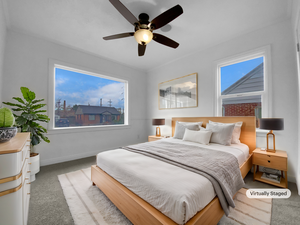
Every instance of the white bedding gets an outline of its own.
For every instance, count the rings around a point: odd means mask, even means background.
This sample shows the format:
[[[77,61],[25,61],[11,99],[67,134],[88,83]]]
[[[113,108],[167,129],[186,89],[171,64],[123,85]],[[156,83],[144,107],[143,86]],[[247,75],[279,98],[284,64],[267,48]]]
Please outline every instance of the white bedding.
[[[198,212],[204,208],[216,195],[213,187],[210,181],[206,178],[197,174],[178,167],[153,158],[121,149],[117,149],[100,153],[97,156],[97,165],[103,170],[115,179],[170,218],[178,224],[184,224]],[[248,146],[241,144],[233,144],[230,146],[225,146],[217,144],[203,145],[196,143],[184,141],[172,138],[162,139],[159,141],[168,141],[206,147],[215,150],[225,151],[231,153],[237,158],[240,165],[248,158],[249,152]]]

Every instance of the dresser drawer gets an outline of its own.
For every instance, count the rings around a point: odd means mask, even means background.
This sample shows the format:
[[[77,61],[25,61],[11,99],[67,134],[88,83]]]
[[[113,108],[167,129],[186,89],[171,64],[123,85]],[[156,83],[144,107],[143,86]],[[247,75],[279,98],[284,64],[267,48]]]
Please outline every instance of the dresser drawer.
[[[0,169],[0,179],[6,178],[18,175],[21,171],[21,170],[26,158],[29,158],[30,154],[30,142],[27,141],[24,145],[21,151],[15,153],[5,154],[0,155],[0,163],[1,167],[0,168],[6,168],[4,169]]]
[[[0,194],[0,224],[3,225],[23,225],[23,216],[22,218],[23,212],[23,207],[22,203],[23,193],[23,188],[22,183],[19,187],[14,190],[10,190],[13,192],[2,196]]]
[[[253,164],[258,165],[275,169],[280,170],[287,171],[287,158],[270,155],[264,154],[258,154],[254,153],[253,158]]]
[[[27,157],[26,157],[23,163],[22,169],[20,173],[18,175],[6,178],[0,180],[0,192],[3,191],[4,191],[18,187],[20,184],[24,182],[26,176],[30,176],[30,168],[29,159],[30,155],[28,151],[27,156]],[[31,178],[27,179],[30,180],[30,179]]]
[[[26,225],[27,224],[28,216],[29,202],[31,193],[30,192],[30,185],[31,187],[30,180],[30,173],[26,178],[24,183],[23,184],[23,219],[24,223],[22,224]]]

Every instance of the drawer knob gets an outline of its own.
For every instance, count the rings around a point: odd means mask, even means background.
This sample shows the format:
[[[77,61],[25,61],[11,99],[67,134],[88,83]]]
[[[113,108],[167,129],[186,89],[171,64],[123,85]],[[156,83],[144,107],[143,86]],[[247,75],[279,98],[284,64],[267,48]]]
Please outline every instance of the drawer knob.
[[[31,171],[27,171],[27,173],[31,173]]]
[[[30,182],[26,184],[31,184],[31,182]]]
[[[270,163],[270,160],[268,160],[268,163]]]
[[[30,165],[31,165],[31,163],[27,163]]]
[[[29,195],[30,195],[30,193],[26,193]]]

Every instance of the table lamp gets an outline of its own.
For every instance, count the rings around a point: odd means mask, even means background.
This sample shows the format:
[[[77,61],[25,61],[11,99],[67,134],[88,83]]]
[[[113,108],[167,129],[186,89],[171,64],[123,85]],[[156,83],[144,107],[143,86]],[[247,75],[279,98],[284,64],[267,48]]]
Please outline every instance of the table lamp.
[[[152,121],[152,125],[156,125],[157,126],[156,129],[156,136],[161,136],[160,127],[158,126],[163,125],[165,125],[165,119],[153,119]]]
[[[271,152],[276,152],[275,147],[275,135],[273,132],[273,130],[283,130],[284,128],[284,120],[281,118],[261,118],[260,121],[260,127],[258,128],[263,129],[270,130],[270,132],[266,134],[267,140],[267,147],[266,151]],[[273,137],[273,148],[275,149],[269,149],[269,145],[268,140],[269,135],[272,135]]]

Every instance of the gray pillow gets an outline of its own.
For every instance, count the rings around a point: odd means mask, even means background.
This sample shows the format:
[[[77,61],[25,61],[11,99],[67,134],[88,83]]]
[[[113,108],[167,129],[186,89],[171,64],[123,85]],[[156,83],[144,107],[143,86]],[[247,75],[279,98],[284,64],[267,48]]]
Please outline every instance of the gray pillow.
[[[228,146],[231,145],[231,141],[232,135],[235,125],[236,124],[227,124],[229,125],[221,124],[223,125],[217,124],[209,124],[211,123],[206,124],[206,130],[210,130],[213,132],[211,138],[210,142]]]
[[[181,122],[176,121],[175,131],[174,134],[174,138],[181,139],[183,138],[185,131],[186,128],[190,130],[193,130],[198,131],[199,129],[199,125],[195,123],[193,124],[183,123],[179,123]]]

